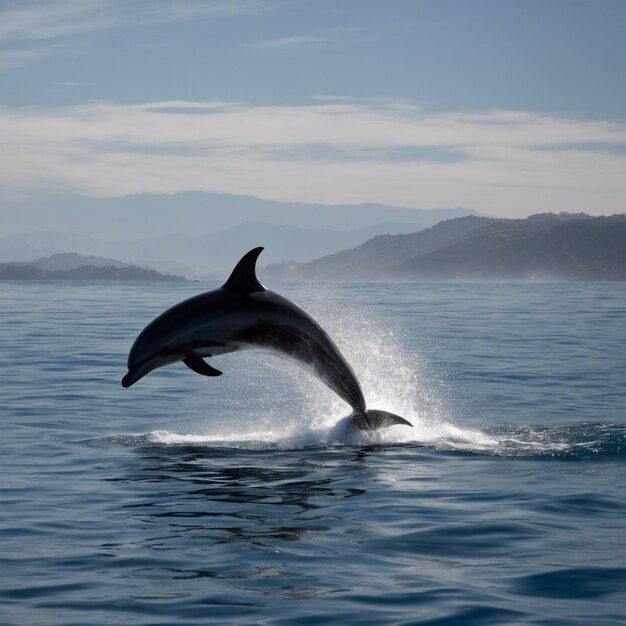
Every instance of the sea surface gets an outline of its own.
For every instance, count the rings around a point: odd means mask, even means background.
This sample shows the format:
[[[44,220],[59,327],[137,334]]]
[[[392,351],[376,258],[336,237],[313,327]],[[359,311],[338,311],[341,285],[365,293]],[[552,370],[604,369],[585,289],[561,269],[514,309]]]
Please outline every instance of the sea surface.
[[[158,283],[2,282],[0,292],[0,625],[39,626],[245,624],[481,625],[516,624],[615,626],[626,622],[626,283],[512,284],[277,284],[272,287],[308,309],[330,333],[358,373],[370,408],[389,409],[413,421],[414,428],[398,426],[370,435],[349,436],[339,425],[350,409],[318,382],[291,363],[260,352],[233,354],[212,361],[225,375],[209,380],[178,364],[156,371],[128,390],[121,387],[128,351],[139,331],[166,307],[216,285],[205,283]]]

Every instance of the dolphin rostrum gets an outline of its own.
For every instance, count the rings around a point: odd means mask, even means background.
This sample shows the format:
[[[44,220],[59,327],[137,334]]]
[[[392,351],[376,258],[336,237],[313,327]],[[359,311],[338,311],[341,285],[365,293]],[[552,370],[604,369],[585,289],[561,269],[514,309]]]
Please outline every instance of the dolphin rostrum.
[[[240,350],[258,348],[268,350],[292,359],[306,370],[312,373],[352,407],[351,424],[362,430],[374,430],[398,424],[413,426],[407,420],[392,413],[379,410],[367,410],[363,393],[352,369],[329,336],[310,315],[289,300],[267,289],[258,281],[255,271],[256,261],[263,248],[257,247],[243,256],[224,285],[220,288],[188,299],[168,309],[148,324],[135,340],[128,357],[128,372],[122,380],[123,387],[129,387],[155,369],[180,361],[199,374],[206,376],[218,376],[223,374],[203,359]]]

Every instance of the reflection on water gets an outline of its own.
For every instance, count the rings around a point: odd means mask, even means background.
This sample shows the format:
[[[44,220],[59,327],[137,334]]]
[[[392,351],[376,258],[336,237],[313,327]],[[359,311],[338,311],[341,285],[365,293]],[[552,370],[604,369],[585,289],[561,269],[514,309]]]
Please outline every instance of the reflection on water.
[[[557,463],[547,460],[504,459],[450,451],[445,453],[417,446],[254,450],[154,444],[143,436],[127,439],[125,449],[131,454],[102,480],[123,496],[116,509],[125,520],[129,535],[100,545],[109,556],[123,561],[122,578],[141,589],[141,595],[130,592],[126,602],[158,603],[163,616],[184,614],[189,622],[207,618],[201,607],[211,606],[214,621],[234,619],[244,622],[247,609],[253,622],[261,616],[274,616],[282,602],[290,602],[290,624],[337,620],[348,623],[393,623],[397,611],[412,611],[424,618],[443,615],[453,623],[531,623],[545,610],[540,599],[559,597],[573,600],[563,581],[575,581],[575,589],[592,589],[581,597],[602,600],[605,615],[616,614],[626,572],[610,555],[612,551],[589,538],[598,506],[605,524],[618,524],[625,509],[614,494],[597,504],[591,494],[581,496],[584,516],[573,508],[571,495],[558,499],[533,487],[535,479],[545,484],[546,473],[536,463]],[[598,558],[603,553],[606,567],[586,558],[554,572],[542,562],[544,552],[570,552],[569,542],[585,539]],[[583,469],[574,456],[560,460],[550,474],[585,472],[599,485],[614,483],[616,468],[603,462]],[[577,524],[564,535],[556,519],[567,525],[573,512]],[[91,445],[108,448],[115,443],[102,440]],[[169,596],[159,596],[160,584],[167,584]],[[361,617],[368,608],[373,609],[372,621]],[[525,607],[517,609],[519,596],[524,595]],[[597,581],[608,581],[603,589]]]
[[[383,453],[381,449],[367,448],[343,451],[340,456],[332,451],[316,451],[314,460],[301,459],[300,455],[273,451],[249,453],[189,446],[165,446],[143,445],[135,448],[139,466],[123,476],[105,479],[109,481],[134,484],[136,502],[122,505],[133,518],[159,527],[159,536],[144,539],[142,546],[157,549],[167,549],[178,542],[200,542],[208,547],[235,542],[243,542],[259,549],[276,550],[281,542],[297,542],[332,530],[337,531],[338,521],[350,526],[343,531],[353,534],[359,530],[359,519],[339,520],[338,513],[328,515],[334,500],[340,501],[361,496],[367,492],[362,487],[350,486],[350,479],[355,473],[360,485],[367,483],[367,460],[369,456]],[[338,508],[343,509],[346,505],[341,501]]]
[[[369,531],[361,506],[356,501],[369,495],[364,486],[377,483],[376,471],[369,465],[372,460],[382,460],[383,448],[291,450],[234,450],[184,445],[159,445],[138,443],[126,442],[132,454],[113,476],[103,477],[103,481],[124,496],[117,509],[133,529],[128,537],[103,542],[99,548],[116,559],[134,555],[135,566],[125,568],[125,575],[145,587],[166,580],[185,597],[185,613],[194,618],[194,606],[198,601],[220,606],[220,614],[225,620],[229,614],[223,607],[254,607],[257,611],[280,600],[308,600],[332,594],[351,592],[349,580],[368,561],[358,554]],[[89,445],[109,448],[111,441],[100,440]],[[340,568],[339,562],[347,557],[354,563]]]

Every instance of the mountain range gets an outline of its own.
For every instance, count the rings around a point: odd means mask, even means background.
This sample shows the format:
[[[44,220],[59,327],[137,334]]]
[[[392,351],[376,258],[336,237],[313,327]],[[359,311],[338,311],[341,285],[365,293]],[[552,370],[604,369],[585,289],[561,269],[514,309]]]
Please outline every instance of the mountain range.
[[[281,263],[266,268],[265,276],[287,279],[349,280],[405,280],[412,281],[459,280],[626,280],[626,214],[603,217],[593,217],[583,214],[536,214],[524,219],[504,219],[470,216],[444,221],[430,228],[412,234],[378,236],[352,249],[323,257],[308,263]]]
[[[73,194],[47,194],[45,198],[2,199],[2,212],[5,219],[0,235],[16,234],[32,231],[32,224],[38,224],[38,230],[67,230],[106,239],[154,237],[173,233],[193,236],[222,231],[246,222],[286,225],[307,229],[351,230],[370,227],[385,222],[412,224],[415,230],[431,226],[442,220],[477,212],[463,208],[443,208],[423,209],[392,206],[372,203],[333,205],[274,201],[251,196],[191,191],[174,194],[136,194],[118,197],[97,198]]]
[[[78,196],[52,196],[42,205],[32,202],[3,202],[4,231],[0,231],[0,261],[25,261],[59,252],[71,251],[86,255],[112,257],[130,263],[154,267],[161,271],[181,273],[190,277],[205,276],[220,276],[231,267],[234,259],[251,247],[262,245],[266,247],[265,262],[272,263],[288,259],[304,262],[357,245],[376,235],[408,233],[434,225],[443,219],[475,213],[463,208],[423,210],[372,204],[330,206],[326,205],[278,202],[253,197],[201,192],[174,194],[140,194],[118,198],[97,199]],[[32,224],[38,224],[33,233]]]
[[[368,203],[336,206],[271,201],[254,197],[202,192],[189,192],[176,194],[140,194],[116,198],[95,199],[74,195],[51,196],[45,204],[25,200],[3,201],[2,211],[4,219],[0,233],[0,261],[22,262],[22,269],[10,268],[2,271],[25,273],[24,263],[30,264],[32,276],[53,272],[87,272],[76,267],[64,267],[71,261],[55,253],[72,252],[82,255],[81,267],[99,268],[97,272],[128,273],[130,264],[140,270],[198,278],[224,278],[240,255],[259,244],[266,248],[262,261],[268,265],[264,274],[273,278],[335,280],[626,280],[626,216],[594,217],[585,214],[541,213],[522,219],[490,218],[462,208],[422,210]],[[43,258],[53,259],[58,266],[43,267]]]
[[[383,223],[372,227],[349,231],[303,229],[294,226],[257,223],[243,223],[221,232],[195,236],[176,234],[138,239],[104,240],[79,233],[63,231],[38,231],[22,235],[11,235],[0,239],[0,260],[24,261],[62,251],[72,251],[84,255],[96,255],[119,259],[125,262],[153,267],[162,271],[181,273],[191,277],[203,274],[218,276],[229,270],[238,255],[260,244],[266,246],[265,261],[273,263],[289,258],[307,261],[343,249],[353,247],[378,234],[413,231],[416,226],[391,223]]]

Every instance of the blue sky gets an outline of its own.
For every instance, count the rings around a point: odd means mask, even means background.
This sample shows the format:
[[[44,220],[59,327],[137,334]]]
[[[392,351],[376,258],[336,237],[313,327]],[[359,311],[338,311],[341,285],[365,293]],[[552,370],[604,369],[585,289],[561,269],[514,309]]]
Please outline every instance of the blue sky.
[[[497,215],[522,215],[545,210],[583,210],[593,213],[623,212],[626,193],[626,3],[622,0],[376,0],[179,0],[175,2],[132,0],[92,0],[0,1],[0,179],[3,197],[62,190],[107,197],[147,191],[172,193],[192,189],[251,194],[272,199],[334,203],[372,201],[415,207],[466,206]]]

